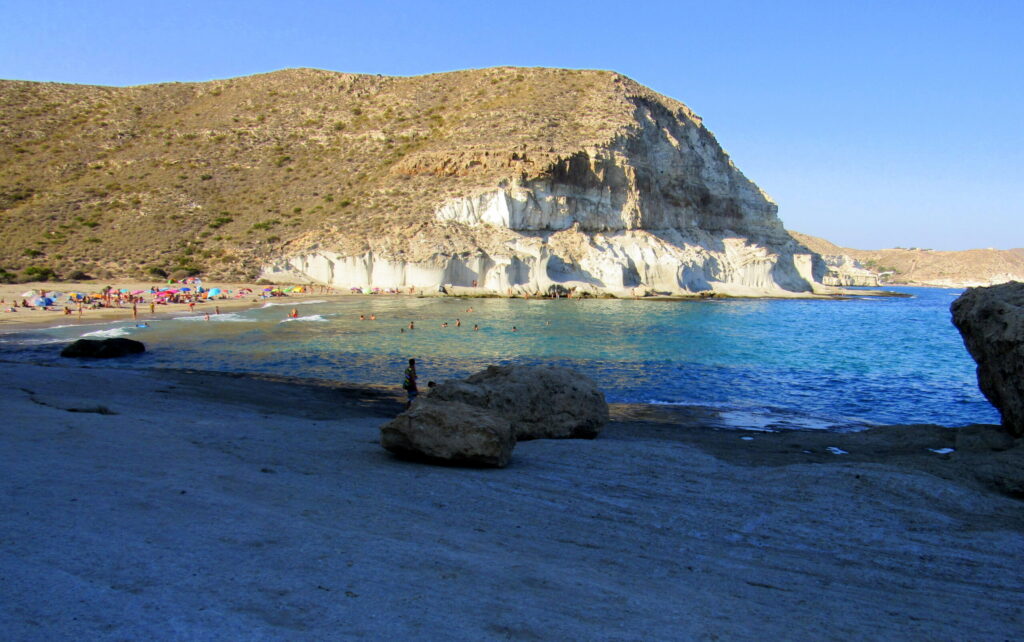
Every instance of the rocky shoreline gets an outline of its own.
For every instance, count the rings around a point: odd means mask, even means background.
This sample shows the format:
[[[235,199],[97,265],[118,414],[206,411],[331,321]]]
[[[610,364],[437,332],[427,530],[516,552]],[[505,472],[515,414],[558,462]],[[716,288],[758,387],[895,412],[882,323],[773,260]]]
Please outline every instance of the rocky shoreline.
[[[5,398],[0,450],[4,551],[0,559],[0,625],[11,638],[381,637],[650,639],[763,638],[1009,639],[1020,632],[1024,527],[1019,491],[1006,471],[1021,471],[1021,445],[996,427],[893,426],[846,434],[805,431],[771,433],[728,430],[714,410],[612,405],[610,422],[597,439],[524,441],[507,469],[491,470],[428,466],[397,459],[379,447],[379,427],[402,410],[400,389],[242,375],[7,364],[0,371]]]

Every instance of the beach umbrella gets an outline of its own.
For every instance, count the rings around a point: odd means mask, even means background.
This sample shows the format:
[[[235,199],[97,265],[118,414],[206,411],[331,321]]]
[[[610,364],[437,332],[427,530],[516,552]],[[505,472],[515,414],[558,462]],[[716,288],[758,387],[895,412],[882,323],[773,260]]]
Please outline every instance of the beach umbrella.
[[[273,290],[274,289],[270,287],[266,287],[262,289],[264,290],[262,291],[268,292]]]
[[[119,290],[121,291],[119,292],[124,293],[129,293],[129,290],[125,288],[123,288]]]
[[[184,287],[179,289],[179,291],[184,292],[190,292],[191,290],[192,289],[188,287]]]
[[[142,294],[146,292],[145,290],[134,290],[136,291],[132,291],[131,294],[134,295]]]
[[[35,290],[30,290],[25,292],[24,291],[21,295],[22,297],[26,297],[35,296],[39,293]]]
[[[209,290],[209,295],[212,296],[216,296],[221,294],[221,289],[219,288],[213,288]]]

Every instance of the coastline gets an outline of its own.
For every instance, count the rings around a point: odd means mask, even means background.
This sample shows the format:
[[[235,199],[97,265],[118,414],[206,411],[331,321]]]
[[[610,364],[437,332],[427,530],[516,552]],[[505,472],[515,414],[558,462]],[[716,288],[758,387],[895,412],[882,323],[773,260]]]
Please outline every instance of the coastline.
[[[62,312],[63,305],[54,305],[52,310],[18,308],[17,312],[5,312],[13,299],[32,298],[20,296],[23,292],[43,288],[48,291],[67,292],[75,291],[96,292],[108,285],[116,289],[147,290],[155,284],[151,282],[124,281],[96,282],[92,284],[47,282],[43,283],[0,284],[0,298],[7,302],[0,307],[0,331],[38,328],[50,324],[91,324],[133,320],[131,307],[115,307],[84,310],[80,319],[76,308],[70,316]],[[268,300],[279,301],[324,299],[331,300],[355,295],[336,293],[329,294],[310,292],[290,293],[285,297],[262,298],[257,295],[215,299],[199,303],[195,307],[195,314],[213,313],[218,306],[223,313],[235,312],[261,306]],[[147,320],[169,318],[175,314],[190,311],[187,303],[157,305],[155,313],[151,314],[148,303],[138,305],[138,320],[142,322]],[[265,286],[248,283],[203,282],[205,287],[236,291],[246,287],[258,293]]]
[[[799,431],[765,433],[724,429],[710,410],[615,404],[611,422],[596,440],[539,440],[518,444],[509,469],[489,470],[435,467],[396,460],[379,447],[377,428],[402,408],[399,388],[207,372],[6,364],[0,371],[6,401],[0,458],[6,549],[0,560],[0,625],[13,637],[407,637],[444,634],[455,639],[555,637],[624,639],[849,637],[1003,639],[1020,631],[1024,526],[1019,501],[997,491],[985,476],[998,463],[1020,471],[1022,446],[1005,440],[996,427],[893,426],[846,434]]]
[[[63,282],[30,282],[18,284],[0,284],[0,298],[6,302],[0,306],[0,331],[38,328],[46,324],[89,324],[132,320],[132,307],[115,307],[84,310],[81,319],[76,310],[70,315],[63,314],[61,303],[49,310],[18,308],[16,313],[7,311],[13,301],[31,297],[22,296],[25,291],[44,289],[49,292],[65,292],[74,291],[97,292],[107,285],[119,290],[147,290],[156,283],[150,281],[115,280],[108,282],[73,283]],[[657,302],[743,299],[826,300],[846,299],[854,296],[907,297],[905,294],[877,289],[851,291],[843,288],[834,288],[834,292],[775,294],[770,296],[750,294],[700,293],[689,296],[661,295],[637,297],[609,297],[619,299]],[[518,294],[509,296],[467,287],[449,286],[447,294],[420,288],[415,293],[381,294],[375,296],[478,298],[520,298],[542,300],[546,299]],[[196,304],[195,313],[213,312],[217,306],[223,312],[235,312],[260,306],[268,300],[257,295],[238,298],[220,298]],[[187,304],[162,304],[150,315],[148,303],[138,306],[138,321],[166,318],[189,309]],[[282,298],[274,297],[275,301],[322,299],[331,300],[365,295],[335,291],[330,293],[316,292],[291,293]],[[251,283],[204,282],[204,286],[221,288],[225,291],[246,288],[258,292],[265,286]]]

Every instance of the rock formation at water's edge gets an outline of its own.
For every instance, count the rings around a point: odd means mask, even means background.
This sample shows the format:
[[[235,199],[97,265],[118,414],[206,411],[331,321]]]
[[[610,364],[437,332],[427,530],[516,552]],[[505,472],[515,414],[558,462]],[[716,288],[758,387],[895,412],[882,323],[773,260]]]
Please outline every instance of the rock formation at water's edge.
[[[1003,426],[1016,436],[1024,436],[1024,283],[1011,282],[995,286],[969,289],[951,304],[953,322],[962,335],[967,349],[978,365],[977,372],[979,387],[988,400],[1000,411]]]

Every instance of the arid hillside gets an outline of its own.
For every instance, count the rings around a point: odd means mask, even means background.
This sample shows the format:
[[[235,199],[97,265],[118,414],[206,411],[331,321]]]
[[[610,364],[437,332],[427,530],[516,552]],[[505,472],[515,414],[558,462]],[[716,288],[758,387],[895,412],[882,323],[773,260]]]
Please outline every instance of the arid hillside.
[[[882,282],[892,284],[924,285],[942,287],[963,287],[995,284],[1013,280],[1024,281],[1024,247],[1009,250],[977,249],[958,251],[941,251],[913,248],[900,248],[876,250],[860,250],[841,247],[823,239],[791,231],[791,235],[800,243],[823,256],[847,256],[873,272],[882,275]]]
[[[204,83],[176,83],[120,88],[0,80],[0,279],[51,275],[140,276],[199,270],[223,278],[252,278],[262,260],[312,245],[349,255],[375,245],[379,253],[464,252],[478,245],[465,235],[449,235],[426,216],[447,198],[517,178],[573,171],[571,159],[582,150],[608,144],[634,128],[638,103],[696,122],[707,145],[718,145],[684,104],[657,94],[614,72],[548,69],[498,68],[402,78],[299,69]],[[675,199],[707,200],[706,189],[695,184],[675,193]]]

